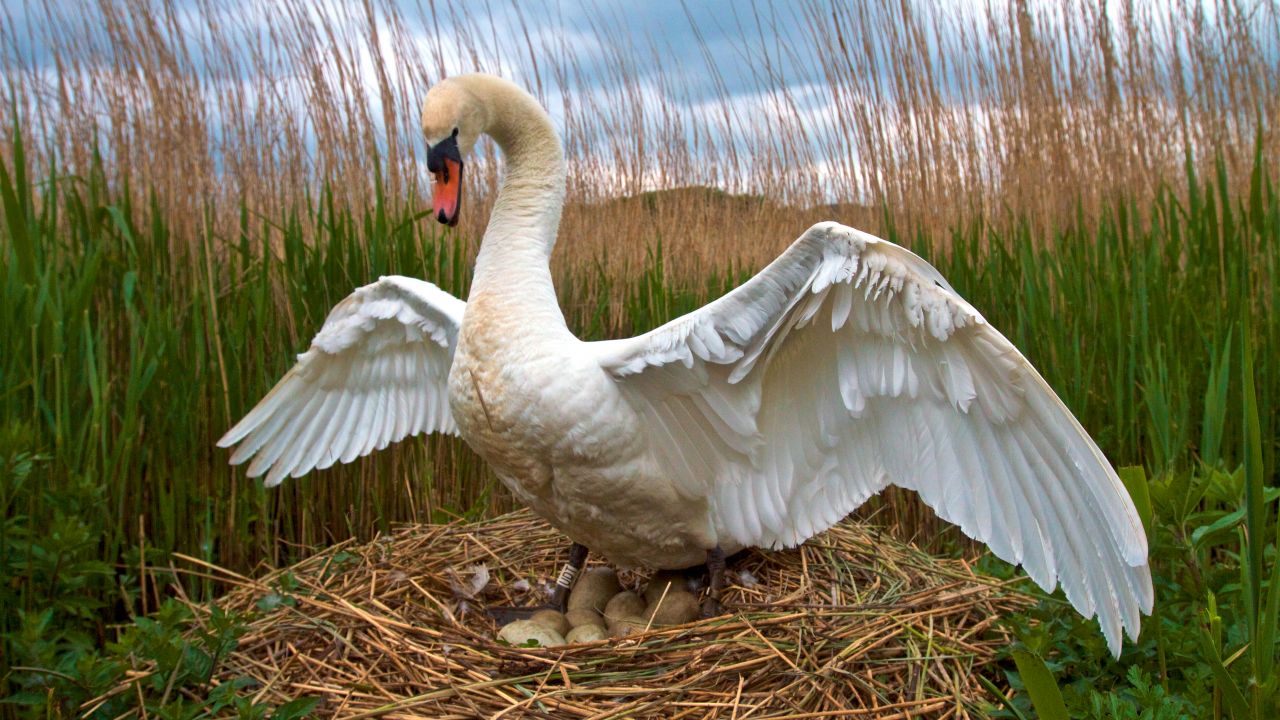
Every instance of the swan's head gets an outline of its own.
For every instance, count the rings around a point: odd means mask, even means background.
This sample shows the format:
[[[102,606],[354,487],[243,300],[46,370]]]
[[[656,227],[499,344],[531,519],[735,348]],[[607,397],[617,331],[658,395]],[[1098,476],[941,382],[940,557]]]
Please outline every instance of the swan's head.
[[[428,168],[435,178],[433,204],[433,214],[439,222],[452,226],[457,223],[461,205],[463,159],[468,156],[487,124],[487,108],[465,84],[455,79],[447,79],[432,87],[428,93],[422,110],[422,127],[429,147],[427,159]]]

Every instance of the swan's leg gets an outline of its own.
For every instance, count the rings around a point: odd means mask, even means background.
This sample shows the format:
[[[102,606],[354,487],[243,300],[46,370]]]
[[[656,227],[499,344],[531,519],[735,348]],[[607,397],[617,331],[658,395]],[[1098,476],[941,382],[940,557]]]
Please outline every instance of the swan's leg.
[[[549,609],[565,612],[569,593],[587,558],[588,548],[575,542],[570,549],[570,557],[558,576],[549,602],[543,605],[523,607],[488,607],[488,614],[502,625],[518,620],[528,619],[538,612]]]
[[[589,551],[586,546],[574,542],[570,549],[570,556],[568,561],[557,578],[551,599],[550,605],[562,612],[566,612],[568,595],[584,565]]]
[[[708,551],[706,563],[709,579],[709,586],[708,595],[702,606],[702,615],[707,618],[719,616],[723,611],[720,601],[725,584],[724,575],[726,567],[726,553],[717,545],[714,549]]]

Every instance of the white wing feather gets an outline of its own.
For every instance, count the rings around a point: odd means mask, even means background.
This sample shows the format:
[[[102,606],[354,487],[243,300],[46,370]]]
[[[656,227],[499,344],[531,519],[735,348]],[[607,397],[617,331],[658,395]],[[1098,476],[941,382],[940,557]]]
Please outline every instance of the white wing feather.
[[[324,469],[338,462],[348,462],[414,434],[429,432],[457,433],[448,405],[447,380],[465,304],[427,281],[390,275],[358,289],[334,307],[308,349],[273,389],[238,423],[217,442],[222,448],[240,444],[231,457],[232,465],[252,460],[247,473],[251,478],[266,473],[266,486],[278,485],[286,476],[298,477],[314,469]]]
[[[1118,655],[1122,628],[1136,638],[1140,612],[1150,613],[1153,597],[1144,532],[1125,489],[1099,449],[1029,362],[924,260],[899,246],[833,222],[813,226],[772,264],[741,287],[701,309],[636,338],[587,344],[602,366],[614,374],[631,404],[646,418],[646,432],[661,466],[691,496],[710,497],[720,530],[746,546],[791,547],[828,528],[889,484],[913,489],[939,514],[1010,562],[1019,564],[1046,591],[1061,583],[1068,599],[1085,617],[1097,615],[1112,652]]]

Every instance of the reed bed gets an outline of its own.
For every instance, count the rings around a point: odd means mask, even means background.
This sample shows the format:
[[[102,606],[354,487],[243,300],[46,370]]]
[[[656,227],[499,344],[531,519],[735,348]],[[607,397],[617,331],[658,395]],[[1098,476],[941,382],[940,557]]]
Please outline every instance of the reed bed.
[[[1232,348],[1246,331],[1254,353],[1262,438],[1275,439],[1280,413],[1280,234],[1277,6],[1268,2],[1123,4],[1065,1],[1032,7],[1017,1],[943,13],[915,3],[801,2],[797,22],[778,16],[789,6],[760,3],[719,18],[688,8],[693,37],[678,69],[670,37],[631,29],[606,12],[588,9],[557,33],[515,4],[472,12],[473,3],[107,0],[94,4],[30,3],[0,11],[0,64],[11,120],[0,124],[0,336],[0,508],[2,671],[21,648],[55,646],[63,658],[117,637],[116,619],[149,613],[171,590],[146,571],[178,553],[245,574],[286,566],[327,545],[389,532],[392,524],[472,520],[509,511],[513,502],[482,463],[456,438],[411,439],[375,456],[267,491],[228,466],[213,442],[282,376],[336,302],[382,273],[421,276],[462,298],[501,169],[490,145],[469,165],[466,212],[456,232],[424,222],[426,179],[416,118],[424,91],[441,76],[472,70],[497,72],[523,83],[553,111],[570,157],[569,197],[553,267],[567,323],[586,340],[641,333],[737,286],[816,220],[838,220],[887,237],[925,256],[1035,363],[1115,464],[1144,463],[1152,476],[1234,464],[1244,431],[1225,400],[1238,392]],[[956,536],[906,493],[867,505],[896,536],[946,548]],[[188,576],[182,590],[194,599],[216,597],[232,576]],[[711,49],[727,43],[738,62],[724,68]],[[29,625],[44,611],[51,631],[41,637]]]
[[[277,223],[243,208],[237,235],[225,236],[205,227],[194,242],[207,263],[187,267],[168,251],[176,231],[162,215],[134,206],[100,166],[80,181],[58,176],[40,184],[23,165],[0,182],[20,234],[6,256],[0,329],[17,350],[0,355],[1,459],[27,475],[11,474],[0,500],[37,537],[77,538],[46,554],[47,566],[14,555],[15,605],[38,607],[44,589],[59,586],[59,556],[136,567],[138,552],[156,561],[177,550],[239,571],[291,563],[310,548],[388,530],[391,522],[429,522],[509,511],[513,501],[482,463],[456,438],[414,438],[364,459],[267,490],[229,466],[214,442],[284,374],[333,306],[355,288],[387,273],[426,278],[462,298],[468,290],[470,245],[456,234],[442,234],[412,210],[393,211],[386,202],[359,214],[326,194]],[[1259,153],[1250,200],[1232,198],[1224,176],[1190,179],[1183,204],[1171,190],[1142,212],[1126,201],[1091,229],[1075,228],[1048,236],[978,221],[946,235],[886,233],[933,262],[955,287],[1023,350],[1116,464],[1146,463],[1156,473],[1202,461],[1211,466],[1234,457],[1241,429],[1227,411],[1223,357],[1241,323],[1249,327],[1260,360],[1280,354],[1280,249],[1280,202],[1274,174]],[[729,259],[706,266],[699,282],[681,282],[670,269],[673,251],[656,242],[632,275],[614,278],[601,270],[555,271],[568,326],[589,340],[638,334],[702,305],[745,280],[755,268]],[[944,527],[905,494],[891,502],[883,521],[909,537],[934,538]],[[1274,437],[1280,407],[1280,366],[1259,360],[1257,374],[1264,436]],[[125,602],[128,613],[144,608],[105,577],[90,584],[97,602]],[[743,203],[743,199],[707,192],[705,205]],[[282,246],[281,256],[254,250],[269,237]],[[303,225],[323,228],[308,241]]]
[[[254,580],[189,559],[182,566],[201,573],[215,573],[236,588],[216,602],[225,611],[257,615],[218,671],[215,684],[246,677],[256,681],[255,701],[282,701],[297,697],[322,698],[315,711],[327,717],[524,717],[873,718],[974,718],[995,699],[977,677],[1008,637],[997,621],[1032,602],[1015,588],[976,574],[963,560],[942,560],[892,539],[876,526],[845,522],[793,551],[750,551],[731,560],[726,616],[594,643],[548,648],[511,647],[494,641],[496,627],[482,609],[487,605],[524,605],[545,601],[545,586],[555,578],[566,546],[562,536],[525,510],[489,520],[407,527],[363,545],[343,543],[284,570]],[[477,593],[471,577],[480,565],[489,578]],[[149,678],[141,666],[117,693]],[[624,571],[623,582],[637,583],[643,576]]]
[[[1275,117],[1280,108],[1280,12],[1269,2],[1121,4],[1075,0],[1031,4],[1017,0],[974,6],[805,0],[796,5],[734,4],[728,13],[687,5],[653,27],[634,27],[602,6],[585,4],[563,14],[546,6],[469,8],[455,3],[209,0],[185,5],[169,0],[130,0],[81,6],[50,4],[0,16],[0,65],[17,124],[27,132],[38,177],[58,162],[60,172],[83,176],[101,155],[140,208],[154,208],[172,228],[174,262],[204,264],[195,239],[207,226],[227,238],[238,233],[241,208],[277,223],[327,183],[338,204],[359,211],[383,199],[394,210],[422,207],[427,183],[417,119],[425,89],[447,74],[476,70],[500,73],[528,87],[553,111],[564,133],[571,171],[559,266],[625,277],[644,264],[649,247],[662,238],[672,279],[694,283],[728,257],[755,268],[769,262],[806,223],[830,218],[884,232],[887,212],[906,228],[941,233],[974,218],[1024,219],[1043,231],[1094,220],[1121,193],[1145,208],[1162,187],[1184,188],[1188,155],[1202,174],[1220,152],[1233,194],[1246,192],[1256,138],[1270,157],[1280,156]],[[479,235],[501,171],[493,147],[485,145],[471,169],[462,226]],[[726,207],[706,204],[701,192],[668,194],[655,203],[613,203],[619,197],[687,187],[710,187],[756,199]],[[301,215],[301,229],[308,239],[324,230]],[[263,237],[253,250],[280,244]]]

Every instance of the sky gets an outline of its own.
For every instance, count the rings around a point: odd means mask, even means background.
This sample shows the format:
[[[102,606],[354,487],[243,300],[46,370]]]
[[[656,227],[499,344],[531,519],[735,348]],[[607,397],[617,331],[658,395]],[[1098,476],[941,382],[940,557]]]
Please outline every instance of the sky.
[[[784,84],[803,83],[812,78],[805,70],[819,54],[835,52],[813,39],[795,0],[600,0],[386,0],[399,9],[415,36],[436,36],[446,50],[446,63],[453,72],[469,69],[465,51],[447,52],[461,16],[493,35],[479,40],[508,59],[499,70],[532,84],[527,58],[522,50],[524,28],[530,33],[534,44],[562,42],[576,55],[586,72],[586,86],[600,75],[611,48],[602,45],[592,25],[603,24],[621,32],[628,40],[642,44],[652,39],[663,46],[665,72],[675,72],[694,100],[720,92],[703,70],[707,53],[723,74],[723,89],[731,95],[748,94],[756,87],[751,72],[760,66],[761,57],[744,57],[743,38],[761,37],[749,42],[757,53],[771,56]],[[39,68],[49,66],[53,58],[38,27],[65,17],[75,21],[94,14],[92,0],[2,0],[3,12],[12,31],[5,43],[22,58],[21,62]],[[255,19],[274,13],[273,0],[172,0],[183,21],[199,25],[198,7],[216,5],[251,29]],[[938,12],[982,14],[992,6],[1000,17],[1005,3],[982,0],[908,1],[913,13],[927,18]],[[315,3],[316,13],[359,21],[361,0],[323,0]],[[1210,19],[1217,14],[1218,0],[1136,0],[1135,5],[1159,11],[1182,3],[1199,4]],[[1031,0],[1028,5],[1038,12],[1051,12],[1062,4],[1054,0]],[[1128,0],[1102,0],[1114,20]],[[1243,8],[1268,5],[1267,0],[1242,0]],[[851,3],[874,9],[878,3],[869,1]],[[877,37],[858,38],[851,41],[878,43]],[[829,2],[805,3],[820,7]]]
[[[507,59],[500,67],[489,68],[533,85],[527,54],[522,51],[526,28],[535,46],[547,42],[564,44],[584,67],[584,88],[600,78],[613,48],[602,44],[593,26],[601,24],[641,47],[651,41],[660,44],[666,73],[674,73],[694,101],[725,91],[730,95],[749,94],[756,85],[751,75],[765,54],[772,58],[783,84],[806,82],[803,66],[812,65],[819,53],[830,52],[808,36],[798,2],[763,0],[593,0],[573,3],[566,0],[470,0],[449,2],[437,0],[387,0],[399,9],[413,34],[425,43],[433,35],[446,50],[446,64],[452,73],[472,69],[464,48],[449,46],[481,43]],[[76,24],[95,15],[92,0],[0,0],[7,27],[4,52],[30,68],[52,70],[53,54],[41,31],[43,26],[68,22]],[[237,21],[224,24],[224,29],[240,25],[239,40],[247,43],[255,31],[254,24],[275,12],[272,0],[172,0],[179,13],[179,21],[198,29],[202,22],[198,7],[222,7],[222,17]],[[361,18],[360,0],[324,0],[314,3],[316,13],[354,24]],[[954,0],[938,5],[948,12],[979,11],[987,5],[979,0]],[[707,54],[722,74],[723,87],[718,89],[704,69]],[[458,35],[458,26],[469,23],[482,28],[484,37]],[[936,3],[921,1],[909,2],[919,14],[928,15]],[[99,22],[85,22],[89,35],[106,36]],[[763,38],[751,41],[753,57],[744,56],[743,38]],[[641,73],[658,69],[641,66]]]
[[[776,73],[775,82],[791,89],[802,102],[814,101],[814,107],[803,110],[815,128],[829,127],[830,111],[818,97],[826,87],[818,67],[822,55],[840,51],[811,34],[810,23],[794,1],[746,0],[596,0],[581,3],[562,0],[384,0],[394,5],[406,21],[410,47],[397,46],[383,33],[383,60],[394,73],[397,57],[429,57],[438,47],[448,74],[477,69],[466,49],[480,46],[487,57],[479,65],[535,90],[536,76],[526,49],[525,32],[534,47],[556,46],[573,59],[582,74],[569,85],[579,94],[608,81],[616,49],[601,37],[637,45],[644,60],[631,68],[648,104],[674,101],[662,95],[656,82],[663,76],[683,93],[675,102],[686,103],[696,112],[721,112],[720,98],[727,97],[742,117],[763,111],[758,75],[767,64]],[[52,55],[41,29],[62,24],[84,27],[101,42],[105,32],[92,18],[95,4],[87,0],[2,0],[5,29],[1,53],[46,76],[53,74]],[[261,40],[266,21],[280,10],[271,0],[172,0],[178,23],[196,37],[203,22],[201,8],[216,7],[232,42],[248,49]],[[330,26],[347,27],[359,36],[363,13],[360,0],[322,0],[310,12],[334,19]],[[936,13],[984,15],[989,10],[987,0],[954,0],[944,3],[910,0],[904,5],[927,20]],[[374,57],[366,52],[360,67],[367,106],[375,119],[381,116]],[[564,123],[554,82],[548,82],[543,96],[554,119]],[[1135,0],[1135,6],[1160,12],[1182,0]],[[1049,14],[1063,4],[1055,0],[1031,0],[1034,11]],[[847,38],[883,51],[884,38],[873,35]],[[1125,0],[1103,0],[1114,23]],[[1062,53],[1069,50],[1050,31],[1042,39]],[[1211,19],[1216,11],[1217,0],[1185,0],[1200,2]],[[253,78],[226,78],[251,89],[262,85]],[[1274,5],[1270,13],[1255,13],[1256,22],[1275,21]],[[1268,7],[1268,0],[1243,0],[1243,7]],[[829,14],[824,1],[805,3],[825,16]],[[880,4],[867,0],[852,5],[874,11]],[[997,21],[1002,17],[1004,2],[995,2]],[[933,45],[934,53],[946,53],[946,36],[941,47]],[[656,46],[657,61],[650,61],[650,42]],[[719,71],[718,78],[706,71],[709,64]],[[1271,42],[1270,55],[1277,55],[1277,41]]]

